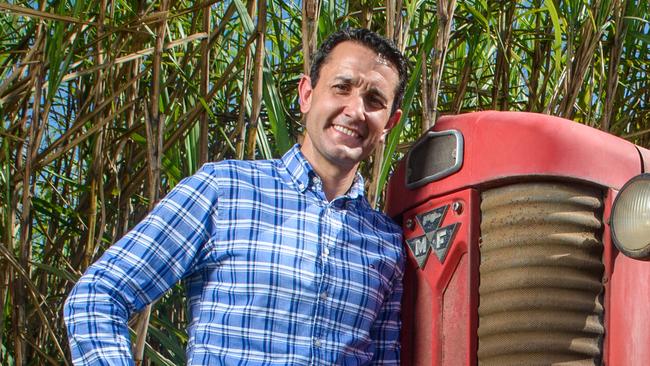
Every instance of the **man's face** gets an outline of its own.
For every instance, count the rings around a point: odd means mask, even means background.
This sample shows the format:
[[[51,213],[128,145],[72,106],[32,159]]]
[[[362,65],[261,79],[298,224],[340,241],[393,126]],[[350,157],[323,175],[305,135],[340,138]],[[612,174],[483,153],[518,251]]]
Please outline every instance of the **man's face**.
[[[304,76],[300,79],[299,89],[301,112],[306,115],[306,135],[303,145],[302,151],[317,171],[332,168],[348,170],[355,169],[360,161],[366,158],[378,143],[383,141],[388,131],[400,120],[401,109],[390,115],[395,92],[399,79],[397,70],[384,58],[365,46],[352,41],[346,41],[335,46],[321,68],[317,85],[312,87],[310,77]]]

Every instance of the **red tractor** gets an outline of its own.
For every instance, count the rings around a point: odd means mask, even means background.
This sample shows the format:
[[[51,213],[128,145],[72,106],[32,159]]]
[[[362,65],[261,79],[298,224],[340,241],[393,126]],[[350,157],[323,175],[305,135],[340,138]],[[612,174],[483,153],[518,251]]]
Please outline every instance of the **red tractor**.
[[[386,211],[403,227],[408,260],[404,281],[402,348],[402,364],[434,366],[489,365],[597,365],[630,366],[647,365],[650,359],[650,176],[650,151],[614,136],[581,124],[545,115],[516,112],[480,112],[462,115],[441,117],[434,128],[418,139],[389,182]]]

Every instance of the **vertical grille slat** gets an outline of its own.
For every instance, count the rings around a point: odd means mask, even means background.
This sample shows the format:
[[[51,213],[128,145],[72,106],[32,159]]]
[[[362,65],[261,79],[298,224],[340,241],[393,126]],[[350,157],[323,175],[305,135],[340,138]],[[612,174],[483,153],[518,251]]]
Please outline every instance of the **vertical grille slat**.
[[[479,301],[478,356],[479,365],[600,365],[603,332],[603,308],[600,300],[603,274],[601,231],[602,194],[599,190],[580,186],[555,183],[521,183],[489,190],[482,192]]]

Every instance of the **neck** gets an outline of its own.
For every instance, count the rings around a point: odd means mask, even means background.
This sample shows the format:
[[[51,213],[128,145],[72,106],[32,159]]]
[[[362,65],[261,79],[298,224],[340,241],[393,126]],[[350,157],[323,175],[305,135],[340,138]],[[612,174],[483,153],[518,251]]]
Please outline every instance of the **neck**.
[[[350,188],[354,180],[358,165],[358,163],[352,166],[341,166],[333,163],[324,158],[319,154],[315,154],[309,141],[306,138],[301,148],[303,154],[321,180],[325,195],[328,201],[330,201],[346,193]]]
[[[355,177],[356,169],[345,171],[331,172],[323,172],[319,171],[315,168],[316,172],[321,179],[323,186],[323,190],[328,201],[330,201],[346,193],[352,185]]]

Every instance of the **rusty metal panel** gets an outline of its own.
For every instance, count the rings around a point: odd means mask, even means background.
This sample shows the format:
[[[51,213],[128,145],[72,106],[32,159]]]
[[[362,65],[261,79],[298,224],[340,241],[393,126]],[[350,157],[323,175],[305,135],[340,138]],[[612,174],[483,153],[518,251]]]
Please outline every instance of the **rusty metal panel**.
[[[407,258],[404,280],[404,292],[402,301],[401,364],[411,366],[476,366],[478,290],[478,254],[479,192],[474,190],[462,190],[446,196],[431,200],[403,214],[403,225]]]
[[[478,347],[478,365],[602,365],[603,311],[601,300],[603,290],[602,235],[602,194],[599,190],[571,184],[551,183],[524,183],[501,187],[483,192],[481,206],[482,219],[481,224]]]
[[[441,365],[458,365],[473,357],[472,350],[467,347],[459,347],[458,340],[464,339],[469,333],[470,322],[461,320],[469,318],[469,309],[465,306],[466,304],[470,286],[467,274],[470,272],[470,263],[468,255],[462,255],[454,272],[443,294],[441,311],[442,323],[445,327],[442,336],[444,339],[442,346]]]

